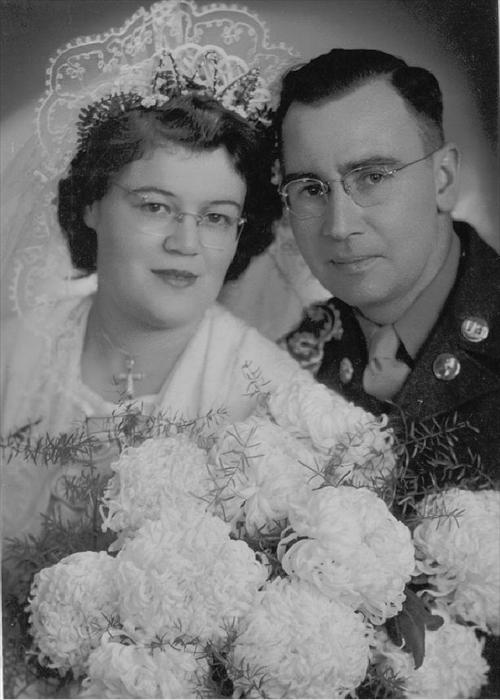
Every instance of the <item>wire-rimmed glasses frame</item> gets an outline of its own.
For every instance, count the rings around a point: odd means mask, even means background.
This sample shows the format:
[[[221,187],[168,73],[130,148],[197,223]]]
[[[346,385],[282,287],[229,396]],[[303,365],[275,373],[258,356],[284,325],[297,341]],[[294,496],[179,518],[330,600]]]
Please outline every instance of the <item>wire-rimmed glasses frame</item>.
[[[152,214],[148,215],[148,221],[144,221],[142,227],[145,231],[165,238],[172,233],[176,225],[182,222],[187,215],[193,217],[196,223],[200,243],[203,247],[221,250],[226,249],[229,244],[237,243],[247,219],[242,216],[233,216],[219,212],[211,211],[200,213],[177,210],[173,208],[171,212],[164,211],[155,221]],[[156,204],[161,205],[166,203],[152,199],[148,193],[125,186],[111,179],[110,186],[116,186],[130,196],[137,198],[140,206],[152,205]],[[210,217],[215,215],[222,216],[221,222],[214,222]]]
[[[351,198],[354,203],[363,208],[382,203],[391,197],[393,179],[397,173],[434,155],[443,146],[440,146],[429,153],[413,161],[394,167],[389,168],[382,165],[370,165],[360,166],[350,171],[342,178],[325,181],[317,177],[306,175],[298,178],[291,176],[289,180],[285,180],[279,188],[279,193],[287,210],[295,217],[301,220],[320,218],[325,214],[327,207],[327,198],[332,190],[332,183],[340,183],[345,193]]]

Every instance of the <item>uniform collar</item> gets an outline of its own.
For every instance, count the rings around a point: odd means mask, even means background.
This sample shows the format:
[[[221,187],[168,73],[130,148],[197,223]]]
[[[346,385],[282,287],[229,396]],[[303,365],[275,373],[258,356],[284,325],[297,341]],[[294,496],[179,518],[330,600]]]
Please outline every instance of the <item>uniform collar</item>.
[[[394,327],[406,350],[412,359],[416,358],[417,354],[434,326],[438,318],[456,279],[460,255],[460,244],[458,236],[453,232],[448,253],[443,264],[429,285],[423,290],[403,316],[394,323]]]
[[[450,246],[444,261],[437,273],[429,284],[418,296],[402,317],[392,324],[399,338],[402,342],[410,358],[414,360],[436,322],[456,279],[460,255],[460,244],[458,236],[453,232],[450,242]],[[356,315],[368,344],[375,330],[381,326],[368,319],[357,310]]]

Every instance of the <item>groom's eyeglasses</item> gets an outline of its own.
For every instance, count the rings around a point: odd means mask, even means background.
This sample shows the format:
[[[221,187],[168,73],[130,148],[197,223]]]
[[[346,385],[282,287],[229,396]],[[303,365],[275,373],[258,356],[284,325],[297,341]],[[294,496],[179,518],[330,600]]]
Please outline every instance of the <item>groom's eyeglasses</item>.
[[[328,196],[332,189],[331,184],[337,182],[341,184],[346,194],[360,207],[370,207],[390,199],[394,190],[395,176],[402,170],[429,158],[441,148],[441,146],[423,157],[397,167],[392,168],[382,165],[361,166],[350,171],[342,179],[325,181],[318,178],[305,176],[297,178],[293,176],[285,180],[279,190],[281,196],[288,211],[297,218],[303,220],[323,217],[326,211],[328,202]]]

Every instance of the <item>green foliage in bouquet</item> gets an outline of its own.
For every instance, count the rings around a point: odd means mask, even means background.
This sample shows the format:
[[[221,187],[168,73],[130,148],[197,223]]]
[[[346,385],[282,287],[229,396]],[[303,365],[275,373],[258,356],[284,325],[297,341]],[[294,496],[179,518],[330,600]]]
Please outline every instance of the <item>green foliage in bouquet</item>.
[[[408,420],[403,412],[392,423],[395,434],[395,448],[398,459],[398,466],[393,484],[391,509],[407,521],[415,511],[415,504],[429,493],[440,491],[453,485],[472,491],[494,487],[493,481],[484,470],[480,456],[468,450],[466,454],[459,448],[462,441],[466,444],[468,434],[479,432],[469,422],[459,418],[457,412],[439,418],[435,417],[422,421]]]
[[[425,655],[425,629],[436,630],[443,624],[443,619],[438,615],[434,615],[426,605],[424,600],[417,596],[408,585],[405,590],[406,595],[402,611],[396,616],[386,621],[386,628],[390,638],[398,647],[402,647],[405,651],[412,652],[417,670],[422,665]]]
[[[72,679],[71,671],[64,676],[40,664],[30,636],[27,607],[34,575],[75,552],[107,552],[117,533],[102,529],[102,494],[109,477],[98,468],[102,447],[112,445],[118,457],[125,448],[139,446],[149,439],[185,434],[206,451],[214,444],[211,435],[225,412],[215,411],[195,420],[184,420],[182,416],[144,415],[134,406],[125,403],[112,417],[100,420],[88,419],[82,428],[57,436],[32,437],[32,426],[26,426],[0,441],[4,461],[21,459],[33,462],[41,469],[51,465],[81,465],[81,473],[64,477],[64,499],[73,506],[76,517],[68,519],[52,513],[45,515],[40,535],[12,539],[4,543],[3,562],[3,613],[4,693],[6,697],[17,697],[32,682],[46,679],[50,684],[51,697],[63,697]],[[492,489],[492,482],[484,472],[479,459],[470,454],[466,460],[456,449],[462,433],[473,429],[455,416],[419,424],[402,416],[393,425],[396,466],[388,477],[374,479],[370,487],[386,504],[395,517],[410,527],[422,520],[417,506],[426,496],[441,492],[453,485],[472,491]],[[232,697],[235,687],[245,688],[245,695],[266,697],[266,669],[251,661],[235,662],[230,654],[238,635],[236,627],[226,626],[219,642],[205,643],[203,651],[212,671],[200,689],[201,697]],[[385,628],[390,640],[413,657],[415,668],[419,669],[425,657],[425,631],[438,629],[444,619],[432,612],[425,595],[416,594],[428,584],[426,577],[414,577],[405,588],[405,599],[401,611],[386,621]],[[268,581],[284,578],[283,554],[305,538],[289,527],[287,520],[276,520],[272,526],[249,528],[245,520],[234,516],[234,539],[241,537],[268,567]],[[390,669],[371,664],[364,680],[357,690],[359,697],[386,698],[403,696],[403,678]],[[349,473],[333,483],[333,477],[345,454],[358,447],[354,438],[337,451],[323,471],[307,465],[312,477],[321,477],[322,486],[357,486],[356,479]],[[206,491],[206,502],[224,513],[227,485],[233,481],[235,466],[223,473],[223,485],[215,479],[213,488]],[[245,436],[234,426],[229,433],[230,438],[240,449],[243,466],[255,436],[251,429]],[[259,372],[247,365],[248,393],[252,395],[266,394]],[[178,638],[169,644],[174,647],[197,646],[197,639],[185,639],[180,628]],[[460,519],[460,509],[434,515]],[[108,626],[119,634],[119,626],[111,619]],[[153,644],[160,649],[164,643],[159,637]],[[284,542],[279,556],[280,539]]]
[[[416,504],[428,494],[439,492],[454,485],[470,491],[493,488],[492,479],[484,472],[479,456],[468,453],[466,461],[457,452],[457,444],[469,431],[478,432],[466,421],[460,420],[456,412],[452,415],[420,421],[409,421],[403,412],[393,423],[396,438],[395,449],[398,459],[393,481],[385,483],[385,492],[378,494],[387,502],[393,512],[409,526],[418,523],[420,517],[416,512]],[[442,623],[442,619],[430,612],[424,598],[417,596],[414,591],[419,589],[418,580],[414,578],[406,590],[406,599],[399,614],[387,621],[386,626],[389,636],[394,643],[412,654],[417,668],[422,665],[425,654],[425,629],[436,630]],[[460,511],[448,512],[440,511],[438,518],[460,518]],[[379,697],[377,688],[379,684],[378,679],[372,689],[373,697]],[[399,697],[397,693],[389,697]]]
[[[39,664],[33,652],[26,607],[33,578],[37,572],[56,563],[69,554],[87,549],[97,551],[107,549],[112,539],[109,534],[102,534],[98,509],[98,502],[104,483],[93,464],[93,451],[96,447],[96,437],[81,429],[74,433],[32,438],[31,433],[32,426],[25,426],[2,442],[4,457],[7,462],[19,456],[34,463],[41,469],[52,464],[68,464],[77,461],[87,464],[88,468],[83,470],[80,477],[68,478],[64,484],[69,502],[89,504],[85,511],[76,521],[65,522],[56,516],[43,515],[42,531],[39,536],[28,535],[22,538],[7,539],[3,545],[2,576],[4,675],[4,692],[6,697],[16,697],[39,678],[46,680],[55,696],[64,688],[69,679],[59,677],[58,673]]]

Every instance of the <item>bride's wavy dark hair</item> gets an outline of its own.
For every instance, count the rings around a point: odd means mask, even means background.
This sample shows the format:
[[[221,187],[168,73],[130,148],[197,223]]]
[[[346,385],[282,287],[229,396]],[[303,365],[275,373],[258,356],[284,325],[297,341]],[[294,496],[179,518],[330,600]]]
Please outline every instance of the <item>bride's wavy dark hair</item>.
[[[143,157],[157,147],[167,144],[179,145],[195,152],[212,151],[223,146],[232,159],[235,168],[246,183],[247,189],[243,215],[247,220],[239,239],[235,256],[226,273],[225,281],[234,280],[245,270],[253,257],[263,252],[273,240],[272,222],[281,215],[281,205],[277,191],[271,182],[272,155],[274,151],[270,131],[251,124],[237,114],[226,109],[213,98],[199,95],[186,95],[173,98],[160,107],[131,109],[119,115],[99,122],[90,129],[81,148],[71,162],[68,176],[60,180],[58,191],[58,220],[67,239],[73,266],[89,273],[96,270],[97,250],[96,232],[84,223],[84,208],[103,197],[108,190],[111,177],[128,164]]]

